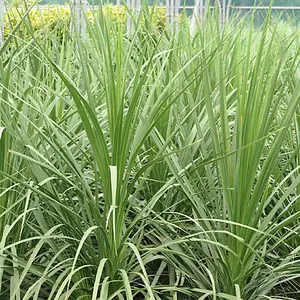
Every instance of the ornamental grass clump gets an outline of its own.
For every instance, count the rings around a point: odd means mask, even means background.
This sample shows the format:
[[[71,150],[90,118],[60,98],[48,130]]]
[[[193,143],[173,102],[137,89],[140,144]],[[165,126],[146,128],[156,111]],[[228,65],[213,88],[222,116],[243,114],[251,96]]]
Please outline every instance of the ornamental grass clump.
[[[255,28],[253,23],[243,20],[220,28],[219,17],[209,12],[202,29],[191,36],[185,16],[175,32],[169,27],[163,32],[136,22],[135,32],[130,35],[107,18],[95,19],[94,24],[87,22],[87,38],[77,36],[72,40],[63,32],[63,42],[53,45],[57,35],[31,36],[30,42],[14,40],[20,29],[15,28],[0,50],[0,299],[94,300],[121,299],[206,299],[251,300],[274,299],[299,299],[300,271],[299,257],[300,241],[299,104],[300,96],[298,31],[291,26],[289,35],[269,22],[271,12],[262,28]],[[147,20],[148,8],[144,6],[140,18]]]

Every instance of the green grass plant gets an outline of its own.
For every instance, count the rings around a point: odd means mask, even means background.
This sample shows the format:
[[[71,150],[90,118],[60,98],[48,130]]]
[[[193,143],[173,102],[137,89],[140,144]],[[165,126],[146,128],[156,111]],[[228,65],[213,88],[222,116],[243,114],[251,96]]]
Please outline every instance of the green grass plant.
[[[262,29],[255,27],[253,21],[235,21],[221,28],[217,16],[211,12],[198,32],[191,36],[187,19],[183,18],[176,30],[169,28],[159,32],[148,22],[136,24],[135,32],[127,35],[121,25],[99,15],[93,24],[87,23],[87,36],[83,38],[66,32],[58,39],[55,30],[44,37],[32,31],[25,17],[21,21],[32,38],[23,40],[16,28],[0,51],[0,299],[20,300],[113,299],[209,299],[248,300],[271,299],[299,299],[300,287],[299,240],[299,133],[299,30],[291,24],[270,22],[268,17]],[[145,19],[150,18],[148,8],[144,7],[141,13]]]

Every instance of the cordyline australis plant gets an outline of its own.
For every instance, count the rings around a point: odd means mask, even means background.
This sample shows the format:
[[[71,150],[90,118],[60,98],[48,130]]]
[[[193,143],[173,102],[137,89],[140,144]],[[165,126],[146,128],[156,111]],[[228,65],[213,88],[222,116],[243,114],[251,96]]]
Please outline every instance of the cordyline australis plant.
[[[13,52],[7,46],[14,42],[12,35],[1,49],[0,152],[0,298],[7,299],[211,299],[297,299],[299,292],[299,105],[300,89],[297,77],[299,65],[298,35],[285,36],[267,21],[263,29],[255,29],[249,22],[229,25],[220,31],[218,17],[210,14],[200,32],[191,38],[186,22],[182,22],[178,31],[155,35],[151,25],[136,25],[135,35],[127,37],[119,25],[103,18],[88,26],[88,35],[84,40],[77,37],[72,41],[66,36],[56,44],[54,36],[28,42],[17,40]],[[143,11],[146,20],[148,11],[146,6]]]

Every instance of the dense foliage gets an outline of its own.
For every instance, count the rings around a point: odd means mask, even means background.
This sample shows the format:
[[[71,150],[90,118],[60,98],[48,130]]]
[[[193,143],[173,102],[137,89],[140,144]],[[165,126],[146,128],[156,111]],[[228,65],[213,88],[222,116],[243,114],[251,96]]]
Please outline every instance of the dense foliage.
[[[152,20],[151,10],[146,5],[139,16],[132,17],[136,33],[126,34],[122,25],[101,12],[87,26],[87,36],[54,27],[44,35],[32,28],[27,11],[12,29],[0,51],[0,299],[21,300],[105,300],[109,299],[150,300],[226,299],[230,300],[299,299],[300,287],[300,117],[299,30],[291,24],[270,22],[270,13],[263,27],[257,30],[250,21],[235,22],[220,27],[219,18],[211,11],[195,35],[190,34],[188,20],[183,18],[180,23],[158,31]]]
[[[67,32],[70,26],[71,18],[70,6],[57,6],[53,5],[40,8],[34,7],[30,10],[28,17],[31,25],[29,25],[34,32],[38,32],[43,34],[47,34],[54,30],[61,36]],[[27,10],[21,5],[16,6],[12,6],[6,14],[4,25],[4,35],[6,38],[15,27],[22,19],[23,14]],[[103,16],[115,22],[125,26],[126,22],[126,11],[124,6],[103,5],[102,10]],[[154,7],[156,8],[151,8],[152,12],[151,22],[153,26],[159,29],[163,28],[165,26],[166,16],[164,8]],[[95,19],[99,18],[99,11],[89,10],[86,13],[87,20],[93,24]],[[23,32],[22,38],[25,38],[26,34],[30,36],[30,33],[26,27],[25,23],[19,27],[19,32]]]
[[[250,6],[257,4],[269,5],[270,4],[270,0],[262,0],[258,1],[254,0],[234,0],[231,2],[235,5],[252,5]],[[300,0],[273,0],[273,5],[284,6],[300,6]],[[42,0],[41,3],[44,4],[61,4],[66,3],[69,1],[63,0]],[[182,4],[185,3],[188,5],[193,5],[194,1],[195,0],[181,0]],[[89,3],[94,4],[100,3],[104,3],[99,0],[89,0]],[[150,0],[147,2],[151,5],[155,2],[161,3],[165,3],[165,1],[158,1]],[[112,1],[107,1],[110,3],[116,3],[116,0],[110,0]],[[212,4],[214,3],[214,0],[211,0]]]

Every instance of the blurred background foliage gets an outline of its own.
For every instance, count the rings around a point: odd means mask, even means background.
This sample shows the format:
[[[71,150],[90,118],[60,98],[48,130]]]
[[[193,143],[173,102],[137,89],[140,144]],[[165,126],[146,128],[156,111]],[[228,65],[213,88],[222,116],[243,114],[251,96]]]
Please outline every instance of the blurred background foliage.
[[[261,4],[264,5],[269,5],[271,1],[267,0],[258,1],[252,0],[232,0],[233,4],[236,5],[244,6]],[[273,5],[276,6],[300,6],[300,0],[274,0]],[[42,4],[63,4],[68,3],[68,0],[43,0],[39,2]],[[103,1],[103,0],[88,0],[90,4],[98,4],[102,1],[102,2],[116,3],[116,0]],[[194,4],[194,0],[181,0],[183,6],[184,2],[187,5],[192,5]],[[154,0],[148,0],[149,5],[153,4]],[[159,0],[158,2],[162,4],[166,3],[165,2],[164,0]],[[214,4],[215,0],[212,0],[211,3]]]

